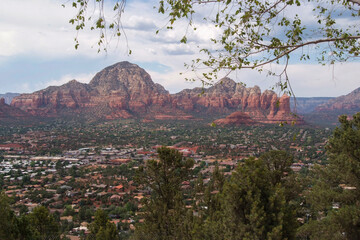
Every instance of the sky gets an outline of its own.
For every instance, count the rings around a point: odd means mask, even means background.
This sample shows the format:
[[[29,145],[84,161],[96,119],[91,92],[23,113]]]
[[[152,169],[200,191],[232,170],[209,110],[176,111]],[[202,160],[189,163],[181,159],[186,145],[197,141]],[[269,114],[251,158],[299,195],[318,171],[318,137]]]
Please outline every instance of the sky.
[[[87,84],[97,72],[110,65],[123,61],[128,61],[136,64],[145,69],[151,76],[153,81],[161,84],[171,93],[178,92],[185,88],[201,87],[201,81],[189,82],[183,78],[192,74],[184,67],[184,63],[191,63],[192,59],[199,57],[198,49],[203,47],[212,48],[208,38],[216,36],[217,32],[212,25],[201,22],[198,23],[196,32],[188,32],[188,44],[183,44],[179,41],[187,31],[186,24],[179,22],[174,30],[167,30],[164,26],[168,20],[165,15],[160,15],[154,7],[159,2],[154,0],[143,1],[139,0],[128,0],[122,20],[126,37],[112,39],[108,46],[108,51],[98,53],[96,45],[99,36],[99,32],[86,30],[78,33],[68,21],[77,14],[67,0],[0,0],[0,93],[12,92],[29,93],[51,86],[59,86],[73,79]],[[288,74],[295,97],[335,97],[347,94],[360,86],[360,62],[352,62],[322,66],[314,62],[294,62],[288,66]],[[254,70],[242,70],[229,76],[236,81],[245,83],[249,88],[257,84],[262,90],[271,89],[275,84],[277,79],[261,74]],[[112,19],[113,13],[109,10],[109,6],[105,6],[106,19]],[[208,9],[198,9],[201,14],[211,14]],[[75,49],[74,37],[79,39],[79,49]],[[133,52],[131,56],[127,54],[129,49]],[[275,69],[280,66],[268,66]],[[308,14],[305,7],[304,16]],[[66,7],[61,7],[64,2]]]

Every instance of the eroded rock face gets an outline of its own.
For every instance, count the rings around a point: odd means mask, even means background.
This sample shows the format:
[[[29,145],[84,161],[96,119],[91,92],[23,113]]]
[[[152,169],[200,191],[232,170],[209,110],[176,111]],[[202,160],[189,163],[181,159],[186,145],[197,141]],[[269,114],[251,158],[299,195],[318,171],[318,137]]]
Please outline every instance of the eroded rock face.
[[[329,100],[328,102],[318,106],[315,110],[316,111],[329,111],[344,110],[348,110],[356,112],[356,111],[360,111],[360,88],[358,88],[346,95],[338,97],[334,99]]]
[[[42,115],[46,116],[47,114],[56,113],[60,109],[64,108],[75,109],[81,107],[86,107],[89,102],[91,95],[90,90],[86,84],[80,83],[75,80],[73,80],[63,85],[58,87],[51,86],[43,90],[38,91],[31,94],[22,94],[12,100],[11,106],[17,107],[34,115]]]
[[[223,79],[212,87],[205,89],[197,88],[184,90],[176,94],[170,94],[159,84],[155,84],[148,73],[143,69],[134,64],[127,62],[120,62],[104,69],[95,75],[89,84],[80,83],[75,80],[58,87],[51,87],[29,94],[23,94],[13,99],[11,106],[19,108],[33,115],[48,116],[60,115],[64,112],[90,112],[97,117],[109,119],[124,118],[165,119],[192,119],[192,115],[196,113],[207,116],[212,113],[223,113],[242,112],[246,115],[238,114],[238,121],[261,122],[275,122],[288,120],[290,112],[289,97],[285,96],[278,98],[274,92],[267,90],[262,93],[259,87],[247,88],[228,78]],[[250,120],[244,117],[248,116]]]
[[[160,85],[154,83],[151,79],[150,75],[136,65],[126,62],[122,62],[106,68],[98,73],[87,85],[73,80],[68,83],[58,87],[52,87],[29,94],[24,94],[13,99],[11,105],[22,109],[34,115],[40,115],[55,114],[64,109],[72,110],[76,109],[93,108],[101,106],[98,112],[98,117],[115,118],[129,118],[139,114],[145,114],[152,105],[156,105],[163,106],[171,102],[169,93]],[[109,110],[112,113],[108,114]]]
[[[289,123],[302,124],[305,122],[300,117],[295,115],[290,112],[290,102],[289,104],[290,96],[284,95],[279,99],[275,93],[265,92],[261,95],[257,99],[253,97],[245,110],[241,112],[235,112],[223,119],[219,119],[215,121],[216,124],[223,125],[246,125],[258,123],[265,123],[269,124],[278,123]]]
[[[0,120],[6,118],[10,119],[13,118],[24,118],[29,116],[30,115],[17,108],[10,106],[9,105],[5,103],[5,99],[4,98],[0,98]]]

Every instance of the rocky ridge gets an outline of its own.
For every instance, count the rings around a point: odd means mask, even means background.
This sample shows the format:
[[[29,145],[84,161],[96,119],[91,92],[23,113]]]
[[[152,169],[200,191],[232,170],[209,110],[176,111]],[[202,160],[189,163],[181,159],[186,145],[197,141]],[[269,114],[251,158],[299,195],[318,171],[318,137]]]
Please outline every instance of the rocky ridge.
[[[340,115],[347,115],[351,117],[356,113],[360,111],[360,88],[358,88],[346,95],[331,99],[325,103],[320,105],[316,107],[314,111],[308,114],[304,115],[307,122],[317,125],[331,126],[338,125],[339,123],[338,119]]]
[[[198,88],[192,89],[186,89],[176,94],[171,94],[160,85],[153,82],[149,74],[143,69],[134,64],[127,62],[120,62],[104,69],[95,75],[88,85],[73,80],[61,86],[51,87],[29,94],[23,94],[13,99],[11,106],[19,108],[35,116],[60,116],[65,113],[75,114],[84,114],[88,113],[94,117],[109,119],[126,118],[159,119],[193,119],[193,115],[202,116],[211,116],[211,114],[229,114],[235,112],[244,112],[253,122],[270,123],[293,120],[294,116],[290,112],[290,98],[285,95],[280,98],[272,91],[267,90],[262,93],[259,87],[247,88],[228,78],[223,79],[212,87],[205,89]]]
[[[315,110],[318,111],[324,111],[345,110],[350,110],[356,112],[356,111],[360,111],[360,87],[350,93],[346,95],[342,96],[332,99],[327,102],[323,104],[318,106]]]
[[[14,118],[18,118],[29,117],[29,114],[15,107],[9,106],[11,105],[6,104],[5,99],[6,98],[0,98],[0,120]]]

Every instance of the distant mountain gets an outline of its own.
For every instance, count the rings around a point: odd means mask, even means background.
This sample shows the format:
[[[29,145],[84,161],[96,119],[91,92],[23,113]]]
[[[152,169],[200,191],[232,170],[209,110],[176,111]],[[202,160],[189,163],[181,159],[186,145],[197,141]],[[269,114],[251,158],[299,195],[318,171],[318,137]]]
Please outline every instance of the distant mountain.
[[[296,97],[295,99],[293,98],[290,99],[290,102],[291,110],[299,114],[306,114],[311,112],[315,110],[318,106],[327,102],[332,99],[334,99],[334,97]]]
[[[150,76],[145,70],[134,64],[127,62],[120,62],[104,69],[95,75],[88,85],[73,80],[61,86],[54,86],[29,94],[23,94],[13,99],[11,106],[19,108],[35,116],[41,116],[48,117],[55,116],[59,117],[64,115],[83,116],[97,119],[140,118],[147,120],[160,119],[193,119],[199,117],[212,117],[229,114],[236,111],[245,112],[254,122],[273,123],[286,120],[290,120],[294,118],[290,113],[290,101],[288,96],[279,97],[272,91],[266,90],[262,94],[259,87],[247,88],[226,77],[212,87],[205,89],[200,88],[186,89],[176,94],[171,94],[160,85],[153,82]]]
[[[360,87],[350,93],[333,99],[324,104],[320,105],[316,108],[316,111],[332,111],[341,110],[352,111],[356,112],[360,111]]]
[[[0,94],[0,99],[3,98],[4,98],[6,104],[10,104],[13,98],[20,95],[20,93],[7,93],[3,94]]]
[[[331,99],[325,103],[322,104],[316,107],[314,111],[310,113],[305,116],[306,120],[312,123],[318,124],[329,125],[337,125],[339,116],[344,114],[350,116],[354,115],[355,113],[360,112],[360,88],[358,88],[346,95]]]

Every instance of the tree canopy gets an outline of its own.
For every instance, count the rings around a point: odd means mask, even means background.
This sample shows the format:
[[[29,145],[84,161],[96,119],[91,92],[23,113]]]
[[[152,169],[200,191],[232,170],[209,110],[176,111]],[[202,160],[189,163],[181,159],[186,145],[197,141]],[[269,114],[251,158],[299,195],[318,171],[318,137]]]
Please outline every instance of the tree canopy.
[[[347,119],[347,116],[343,115],[339,119],[341,126],[336,128],[327,146],[327,150],[329,155],[329,164],[322,168],[318,168],[313,187],[307,197],[312,210],[309,214],[311,217],[309,223],[303,226],[300,232],[300,235],[314,239],[360,239],[360,233],[360,173],[360,113],[358,113],[351,119]]]
[[[199,22],[204,22],[213,26],[218,36],[209,40],[213,43],[206,48],[200,48],[201,57],[193,60],[187,67],[196,72],[200,73],[199,78],[205,84],[211,82],[219,77],[241,69],[256,69],[260,71],[266,70],[268,74],[280,76],[279,85],[282,90],[291,90],[286,71],[290,60],[297,61],[315,60],[322,64],[330,64],[347,61],[358,57],[360,49],[360,20],[360,0],[333,1],[327,0],[322,1],[316,0],[303,1],[299,0],[246,0],[160,0],[157,8],[158,12],[167,16],[167,29],[173,29],[177,22],[185,19],[189,30],[197,31]],[[90,23],[90,29],[99,31],[99,50],[106,50],[108,39],[106,32],[112,32],[111,36],[120,36],[124,33],[121,21],[122,15],[125,9],[126,0],[111,1],[115,15],[114,19],[105,19],[104,0],[95,0],[95,8],[98,15],[88,13],[89,0],[72,0],[72,6],[78,9],[77,15],[70,21],[78,31],[85,28],[86,23]],[[280,65],[280,70],[274,71],[263,68],[272,64]],[[201,15],[200,7],[209,7],[211,13],[205,16]],[[187,44],[187,30],[179,41]],[[79,45],[77,37],[75,47]]]
[[[194,163],[192,159],[185,159],[180,152],[174,149],[170,149],[165,147],[161,147],[157,151],[159,155],[159,161],[155,160],[149,160],[144,167],[140,167],[137,176],[138,183],[143,185],[147,189],[152,191],[151,197],[145,201],[144,224],[137,227],[136,233],[133,239],[189,239],[190,232],[187,230],[185,222],[186,212],[185,206],[183,201],[184,195],[181,189],[182,182],[190,178],[191,170]]]

